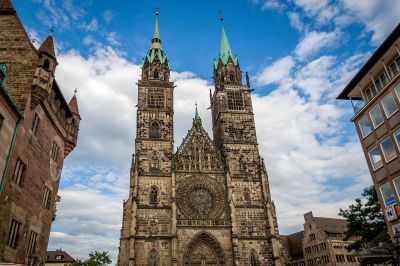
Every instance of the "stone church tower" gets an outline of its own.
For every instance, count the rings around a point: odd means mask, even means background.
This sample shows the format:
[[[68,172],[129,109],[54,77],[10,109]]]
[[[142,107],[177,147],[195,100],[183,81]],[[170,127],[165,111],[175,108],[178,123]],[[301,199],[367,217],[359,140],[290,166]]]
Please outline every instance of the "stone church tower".
[[[173,150],[173,97],[174,83],[169,81],[170,73],[168,60],[162,48],[158,25],[158,12],[156,12],[156,22],[150,49],[143,62],[142,77],[138,84],[137,132],[134,155],[132,161],[129,199],[124,203],[118,266],[149,265],[282,265],[281,246],[277,225],[274,205],[270,196],[268,178],[263,160],[259,154],[249,84],[247,75],[247,86],[243,86],[241,71],[237,57],[233,55],[223,26],[219,59],[214,62],[214,73],[215,91],[210,97],[211,105],[214,141],[209,137],[196,110],[191,129],[174,155]]]

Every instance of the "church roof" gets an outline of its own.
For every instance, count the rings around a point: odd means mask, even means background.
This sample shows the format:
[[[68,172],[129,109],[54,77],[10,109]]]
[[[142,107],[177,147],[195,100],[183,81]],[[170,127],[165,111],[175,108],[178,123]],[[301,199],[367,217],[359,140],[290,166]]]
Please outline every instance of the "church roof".
[[[214,65],[215,69],[217,68],[219,60],[225,65],[228,63],[229,58],[231,58],[234,64],[237,65],[238,63],[238,59],[236,55],[234,56],[231,49],[227,35],[225,31],[223,23],[223,19],[221,18],[222,25],[221,40],[219,56],[219,59],[214,61]]]
[[[44,52],[48,54],[48,55],[54,57],[52,58],[56,58],[54,44],[53,36],[49,35],[42,44],[38,50],[40,52]]]

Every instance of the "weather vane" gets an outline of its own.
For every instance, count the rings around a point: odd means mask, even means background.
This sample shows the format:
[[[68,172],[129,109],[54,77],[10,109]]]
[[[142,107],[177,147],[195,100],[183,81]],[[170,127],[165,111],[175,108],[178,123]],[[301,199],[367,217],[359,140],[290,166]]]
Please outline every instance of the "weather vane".
[[[156,16],[158,16],[159,12],[158,13],[158,8],[159,6],[157,1],[155,5],[156,12]]]
[[[77,88],[75,88],[74,93],[75,96],[77,92]]]
[[[49,32],[50,30],[50,34],[51,36],[54,32],[54,27],[52,27],[54,26],[50,27]]]
[[[222,21],[224,20],[222,9],[221,8],[218,12],[221,22]]]

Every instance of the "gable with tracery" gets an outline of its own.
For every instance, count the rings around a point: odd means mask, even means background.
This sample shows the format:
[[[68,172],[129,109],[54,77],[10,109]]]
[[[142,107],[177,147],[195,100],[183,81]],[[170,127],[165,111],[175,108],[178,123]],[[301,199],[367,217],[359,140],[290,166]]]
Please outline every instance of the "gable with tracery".
[[[175,171],[192,172],[223,172],[224,169],[220,154],[214,145],[214,144],[202,126],[200,118],[194,119],[192,127],[175,154]]]

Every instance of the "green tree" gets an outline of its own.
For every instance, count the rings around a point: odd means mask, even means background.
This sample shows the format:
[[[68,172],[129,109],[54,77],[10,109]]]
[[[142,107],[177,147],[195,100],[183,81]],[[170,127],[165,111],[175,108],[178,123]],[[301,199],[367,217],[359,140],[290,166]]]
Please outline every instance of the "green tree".
[[[89,258],[83,261],[81,260],[76,260],[76,261],[72,263],[66,264],[68,266],[105,266],[110,264],[111,262],[110,256],[109,256],[108,252],[104,251],[100,252],[97,251],[89,253]]]
[[[347,230],[345,234],[345,240],[352,239],[357,239],[354,243],[348,246],[348,250],[352,250],[359,251],[364,248],[369,248],[377,246],[380,243],[387,242],[390,238],[387,232],[386,224],[384,218],[379,202],[374,186],[372,185],[364,189],[361,195],[362,195],[363,199],[359,198],[355,199],[355,203],[350,205],[347,210],[340,209],[339,214],[347,220]],[[376,259],[363,259],[362,265],[372,265],[377,262]]]

